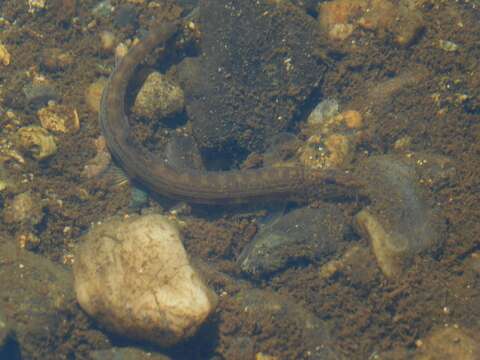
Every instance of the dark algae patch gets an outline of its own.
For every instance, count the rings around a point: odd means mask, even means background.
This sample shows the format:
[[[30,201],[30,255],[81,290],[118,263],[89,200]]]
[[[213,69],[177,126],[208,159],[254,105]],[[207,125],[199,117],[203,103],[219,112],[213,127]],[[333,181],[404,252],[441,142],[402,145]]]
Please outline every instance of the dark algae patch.
[[[0,355],[4,359],[140,359],[144,358],[181,359],[479,359],[480,201],[480,87],[479,57],[480,11],[478,1],[392,0],[272,1],[268,0],[188,1],[4,0],[0,5]],[[134,214],[162,213],[181,227],[183,242],[192,263],[219,297],[216,310],[194,336],[168,350],[115,336],[79,307],[73,287],[72,266],[75,250],[93,224]],[[340,191],[329,197],[312,196],[299,203],[280,201],[245,204],[195,205],[136,188],[112,162],[99,125],[98,110],[102,87],[125,51],[144,39],[153,26],[182,19],[182,25],[165,47],[149,52],[128,85],[125,110],[131,130],[128,140],[138,148],[182,171],[275,169],[279,166],[337,172],[355,177],[362,186],[357,192]],[[184,109],[157,120],[134,112],[132,107],[145,79],[156,71],[183,90]],[[329,112],[316,106],[328,98]],[[166,101],[152,96],[151,103]]]

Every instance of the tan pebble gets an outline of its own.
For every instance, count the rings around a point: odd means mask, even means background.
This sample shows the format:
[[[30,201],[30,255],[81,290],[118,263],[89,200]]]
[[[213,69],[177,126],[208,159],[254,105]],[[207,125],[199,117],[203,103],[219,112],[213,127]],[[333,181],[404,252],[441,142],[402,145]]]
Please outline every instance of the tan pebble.
[[[411,139],[409,136],[405,136],[396,140],[393,146],[394,150],[398,152],[403,152],[409,149],[411,144]]]
[[[255,355],[255,360],[277,360],[279,359],[275,356],[265,354],[261,352],[260,352]]]
[[[37,249],[40,243],[40,240],[35,234],[31,233],[26,233],[18,236],[17,240],[19,244],[20,248],[25,249],[32,250]]]
[[[11,56],[7,49],[6,48],[1,42],[0,44],[0,63],[1,63],[5,66],[9,65],[11,61]]]
[[[93,30],[97,25],[97,21],[95,19],[91,21],[87,24],[87,29],[89,30]]]
[[[124,337],[165,347],[169,347],[192,336],[215,310],[218,301],[216,293],[206,285],[197,271],[190,263],[177,225],[163,216],[156,214],[137,216],[133,214],[127,217],[119,217],[108,219],[92,228],[83,239],[75,254],[74,273],[74,285],[78,303],[89,314],[107,329]]]
[[[95,82],[90,85],[87,89],[85,93],[85,100],[89,109],[95,113],[99,113],[100,108],[100,104],[103,90],[107,82],[107,78],[100,78]]]
[[[357,111],[353,110],[347,110],[342,113],[342,116],[345,123],[348,128],[355,129],[362,127],[363,123],[363,119],[361,114]]]
[[[342,41],[348,38],[353,32],[354,28],[352,24],[336,24],[329,30],[328,34],[330,39],[333,40],[338,41]]]
[[[135,100],[132,110],[137,115],[148,118],[153,119],[166,117],[182,111],[184,107],[184,94],[181,87],[171,79],[158,72],[152,72],[146,79]]]
[[[112,32],[108,31],[103,31],[100,33],[100,37],[101,51],[106,54],[111,54],[114,52],[116,44],[116,38],[114,34]]]
[[[43,108],[38,111],[37,115],[43,128],[54,132],[61,133],[73,133],[79,130],[80,126],[78,114],[76,110],[63,105],[53,104]]]
[[[128,52],[128,48],[126,44],[122,43],[121,43],[117,45],[115,49],[115,58],[118,63],[127,53]]]
[[[53,136],[45,129],[41,127],[37,126],[29,126],[20,128],[17,132],[17,144],[19,148],[31,154],[34,158],[38,160],[42,160],[47,158],[55,154],[57,150],[57,147]]]

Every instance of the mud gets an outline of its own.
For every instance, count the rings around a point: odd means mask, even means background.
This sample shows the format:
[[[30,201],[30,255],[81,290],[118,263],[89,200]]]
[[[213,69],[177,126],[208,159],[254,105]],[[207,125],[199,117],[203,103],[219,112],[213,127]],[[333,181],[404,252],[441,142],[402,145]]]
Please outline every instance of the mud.
[[[328,326],[331,347],[339,355],[351,359],[363,359],[388,351],[402,350],[414,351],[418,340],[426,337],[432,328],[454,323],[478,333],[480,313],[479,272],[471,263],[479,250],[480,226],[480,74],[478,70],[480,22],[479,1],[446,2],[426,0],[419,2],[425,30],[410,46],[400,47],[370,31],[359,30],[340,47],[326,44],[321,38],[322,57],[330,65],[312,64],[305,76],[319,76],[321,86],[305,85],[308,89],[284,108],[285,122],[274,122],[275,106],[263,108],[260,117],[225,109],[235,114],[222,136],[200,144],[200,150],[219,163],[218,168],[239,166],[251,149],[260,154],[270,135],[287,129],[297,132],[317,93],[334,98],[343,106],[355,107],[365,116],[365,128],[355,153],[354,166],[369,156],[394,152],[396,141],[404,137],[410,138],[409,151],[430,153],[448,157],[456,166],[456,173],[436,186],[424,187],[446,224],[444,243],[434,256],[414,258],[406,274],[398,280],[387,280],[380,271],[372,254],[355,259],[333,277],[321,278],[316,264],[300,264],[277,274],[267,281],[243,282],[236,259],[259,230],[257,218],[263,215],[261,210],[249,211],[198,207],[177,216],[184,224],[185,245],[189,254],[208,263],[216,272],[205,275],[220,297],[219,309],[213,318],[188,343],[167,352],[172,359],[228,359],[240,348],[249,348],[252,356],[260,352],[282,359],[305,358],[308,350],[297,328],[287,327],[288,322],[274,322],[245,315],[243,304],[234,295],[255,287],[287,297]],[[115,14],[95,17],[92,12],[98,1],[56,0],[48,3],[48,9],[31,14],[24,1],[6,0],[0,3],[0,15],[14,25],[0,24],[0,39],[12,56],[11,65],[0,67],[0,103],[1,139],[9,136],[8,126],[16,126],[6,115],[7,110],[14,112],[22,126],[37,124],[35,109],[28,104],[22,90],[38,72],[50,79],[61,96],[60,103],[74,107],[79,113],[81,127],[79,133],[58,135],[58,154],[42,162],[28,157],[23,165],[9,159],[4,165],[16,189],[0,192],[2,211],[16,194],[32,190],[42,198],[44,218],[33,230],[40,241],[34,253],[55,263],[70,266],[72,249],[90,225],[111,215],[128,213],[131,199],[129,187],[101,187],[81,176],[85,164],[96,155],[95,140],[100,134],[96,114],[88,108],[84,95],[86,88],[101,76],[107,76],[114,67],[114,58],[100,52],[99,33],[103,30],[113,31],[120,41],[140,36],[156,18],[174,19],[182,12],[172,0],[157,1],[158,6],[149,7],[147,2],[133,5],[136,21],[114,25]],[[41,342],[42,352],[48,353],[52,359],[89,359],[92,351],[109,349],[116,345],[146,347],[109,336],[81,311],[74,301],[69,301],[59,313],[60,325],[50,330],[48,339]],[[294,18],[301,29],[295,48],[301,52],[307,28],[316,22],[315,1],[293,1],[299,6],[290,12],[278,12],[277,26]],[[70,52],[76,61],[63,71],[48,72],[40,67],[42,50],[48,47]],[[170,134],[177,131],[167,124],[137,123],[136,130],[149,143],[167,143]],[[407,79],[414,69],[420,69],[421,81],[404,81],[377,107],[369,89],[375,88],[376,94],[385,94],[392,86],[392,79]],[[19,224],[7,224],[1,219],[2,238],[19,247],[16,240],[23,230]],[[337,205],[345,215],[351,217],[365,205],[362,199]],[[438,46],[439,40],[449,40],[460,46],[456,52],[447,52]],[[157,210],[168,209],[171,203],[150,199],[149,205]],[[230,96],[231,107],[239,110],[241,97]],[[252,28],[242,41],[248,42],[256,31],[256,21]],[[225,139],[237,139],[235,146],[224,146]],[[288,94],[292,90],[278,84],[278,90]],[[5,307],[5,291],[2,287],[0,304]],[[194,1],[181,1],[190,10]],[[236,59],[249,58],[250,54],[240,53]],[[360,238],[358,244],[368,246],[367,239]],[[111,1],[114,6],[127,4],[123,1]],[[203,136],[207,139],[211,134],[202,128]],[[253,85],[264,86],[259,78]],[[298,19],[308,19],[301,27]],[[361,99],[373,99],[371,105]],[[246,134],[238,143],[238,134]]]

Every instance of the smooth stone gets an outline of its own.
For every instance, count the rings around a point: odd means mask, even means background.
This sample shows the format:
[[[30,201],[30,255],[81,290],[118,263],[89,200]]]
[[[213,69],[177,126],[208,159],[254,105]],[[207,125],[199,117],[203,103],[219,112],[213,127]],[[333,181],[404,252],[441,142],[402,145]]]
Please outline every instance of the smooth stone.
[[[216,294],[207,287],[196,271],[190,264],[177,228],[169,219],[157,214],[151,214],[142,216],[131,216],[127,218],[113,218],[92,228],[87,234],[77,249],[74,266],[75,286],[78,302],[84,310],[108,330],[131,339],[145,341],[162,346],[171,346],[193,335],[215,309],[217,302]]]
[[[183,111],[185,103],[183,91],[173,80],[158,72],[153,72],[148,75],[135,100],[132,110],[136,115],[154,120],[168,117]]]
[[[18,128],[16,135],[16,144],[22,151],[22,152],[30,155],[37,160],[44,160],[54,155],[57,151],[57,147],[55,137],[50,134],[46,129],[35,125]]]
[[[102,77],[98,79],[93,83],[89,85],[85,92],[85,101],[90,111],[92,111],[96,114],[98,114],[100,110],[101,97],[103,92],[103,90],[108,81],[107,79]]]
[[[339,114],[339,103],[334,99],[329,99],[327,98],[318,103],[314,109],[308,117],[307,122],[309,125],[313,125],[322,124],[326,120],[335,116]]]
[[[6,359],[17,359],[15,354],[21,350],[21,359],[50,359],[52,355],[52,350],[64,343],[64,334],[61,329],[65,317],[59,314],[68,314],[68,308],[75,303],[73,287],[73,280],[70,272],[63,266],[56,264],[45,258],[20,249],[16,245],[14,241],[0,238],[0,250],[2,267],[0,265],[0,309],[9,309],[3,313],[15,334],[14,341],[8,342],[7,349],[10,357]]]
[[[435,205],[433,194],[429,193],[427,186],[421,186],[428,183],[430,187],[439,186],[452,171],[450,167],[444,162],[444,158],[438,158],[438,162],[431,157],[426,161],[420,160],[428,157],[414,156],[385,155],[371,157],[359,166],[358,176],[364,179],[366,186],[366,191],[373,202],[356,215],[356,227],[361,234],[369,239],[379,266],[386,277],[396,277],[401,275],[408,267],[414,256],[426,252],[432,252],[443,243],[445,236],[445,221],[440,215],[440,211]],[[439,162],[444,163],[440,167]]]
[[[262,229],[242,252],[238,259],[238,263],[243,271],[254,278],[261,278],[282,270],[292,264],[318,262],[325,263],[334,252],[342,245],[342,241],[347,237],[350,229],[349,222],[343,213],[333,205],[325,204],[320,209],[302,208],[294,210]]]

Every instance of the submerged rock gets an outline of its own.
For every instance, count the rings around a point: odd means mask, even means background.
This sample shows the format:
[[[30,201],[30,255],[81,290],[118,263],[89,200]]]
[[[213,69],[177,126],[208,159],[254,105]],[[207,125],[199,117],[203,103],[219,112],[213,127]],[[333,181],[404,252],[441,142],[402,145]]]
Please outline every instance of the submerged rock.
[[[182,89],[170,79],[158,72],[152,72],[145,81],[136,98],[132,111],[138,115],[152,119],[161,119],[165,117],[173,115],[182,111],[184,107],[184,95]]]
[[[0,357],[4,359],[20,359],[14,356],[17,346],[21,349],[21,359],[47,359],[52,358],[52,350],[64,342],[64,334],[61,329],[65,318],[61,313],[66,312],[68,307],[75,302],[71,274],[67,269],[40,256],[19,249],[13,241],[4,242],[4,239],[0,239],[0,250],[2,267],[0,265],[0,308],[7,309],[4,314],[15,335],[15,341],[7,346],[9,357]]]
[[[71,108],[63,105],[55,104],[50,104],[46,107],[42,107],[37,113],[37,117],[39,118],[41,124],[44,129],[58,133],[73,133],[77,132],[80,128],[80,123],[78,114],[76,109]]]
[[[92,111],[97,114],[99,113],[100,109],[101,98],[103,90],[108,80],[102,77],[98,79],[87,87],[85,91],[85,96],[84,94],[85,101],[90,111]]]
[[[7,66],[10,64],[11,60],[11,56],[6,47],[0,42],[0,63],[4,65],[2,66]]]
[[[238,260],[242,270],[254,278],[261,278],[273,273],[284,269],[291,264],[302,262],[326,262],[329,258],[342,244],[349,231],[349,222],[343,213],[333,205],[325,205],[319,209],[301,208],[291,212],[262,229],[252,241],[242,252]]]
[[[385,275],[389,277],[399,276],[407,267],[414,256],[425,251],[434,251],[443,241],[445,237],[445,222],[440,215],[439,210],[435,207],[433,197],[422,184],[426,182],[434,185],[443,180],[452,171],[447,165],[444,158],[437,158],[429,156],[430,161],[423,161],[414,156],[385,155],[372,157],[365,161],[359,168],[359,174],[366,182],[368,195],[372,200],[372,204],[360,212],[356,217],[357,227],[361,233],[369,239],[380,267]],[[424,180],[422,175],[432,176]]]
[[[57,146],[54,137],[44,128],[37,126],[27,126],[19,129],[16,135],[16,145],[25,152],[29,154],[37,160],[44,160],[54,155],[57,151]]]
[[[112,219],[93,228],[85,237],[78,249],[74,265],[75,287],[78,301],[84,310],[110,331],[133,339],[150,342],[162,346],[170,346],[193,335],[215,308],[217,301],[215,293],[207,287],[190,263],[181,241],[178,229],[167,219],[161,215],[152,214],[124,219]]]
[[[233,142],[241,148],[251,151],[263,150],[265,139],[287,129],[301,106],[321,82],[326,69],[325,64],[316,57],[321,42],[316,21],[302,10],[286,1],[272,1],[234,0],[220,1],[200,0],[199,5],[199,21],[202,34],[202,52],[197,61],[191,61],[178,68],[186,98],[186,109],[192,124],[193,133],[201,148],[220,148]]]

